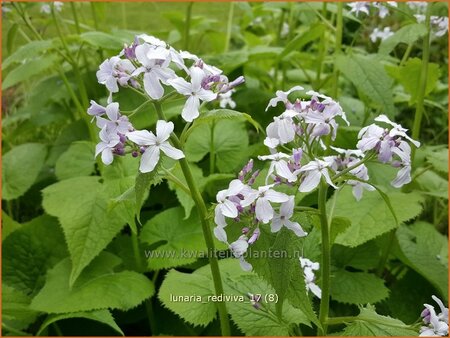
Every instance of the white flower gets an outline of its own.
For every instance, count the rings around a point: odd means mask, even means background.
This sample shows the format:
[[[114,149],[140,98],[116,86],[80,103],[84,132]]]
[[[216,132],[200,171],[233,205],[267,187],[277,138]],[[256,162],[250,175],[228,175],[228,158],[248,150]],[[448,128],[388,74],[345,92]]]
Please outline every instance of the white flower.
[[[279,203],[288,202],[289,196],[271,189],[275,185],[271,184],[273,185],[269,185],[258,187],[258,190],[254,190],[247,195],[241,203],[241,206],[244,207],[248,206],[256,201],[256,206],[255,211],[257,219],[266,224],[273,218],[274,212],[273,208],[269,202]]]
[[[217,98],[217,94],[213,93],[212,91],[203,89],[201,85],[202,85],[202,81],[205,76],[205,74],[203,70],[197,67],[192,67],[190,71],[191,78],[191,82],[189,83],[180,77],[173,79],[168,81],[169,84],[176,89],[179,93],[188,97],[182,111],[182,116],[185,121],[191,122],[199,116],[199,111],[200,101],[204,101],[208,102],[213,100]]]
[[[45,14],[49,14],[51,13],[51,9],[50,4],[43,4],[41,7],[40,12]],[[61,12],[62,8],[64,4],[62,2],[58,1],[54,1],[53,3],[55,11],[60,12]]]
[[[252,265],[246,261],[245,260],[243,256],[246,252],[248,248],[249,245],[246,236],[242,235],[239,239],[229,245],[229,247],[235,257],[239,259],[241,267],[244,271],[251,271],[252,269]]]
[[[180,55],[183,59],[187,59],[192,60],[195,62],[195,66],[196,66],[204,70],[207,75],[218,75],[222,74],[223,71],[218,68],[214,66],[209,65],[203,62],[204,61],[197,56],[189,52],[185,51],[180,51]]]
[[[288,201],[281,204],[280,206],[280,210],[279,214],[275,214],[272,220],[271,227],[271,232],[275,233],[279,231],[283,226],[291,230],[299,237],[303,237],[307,235],[307,234],[302,228],[299,223],[291,221],[290,220],[294,212],[294,196],[290,196]]]
[[[428,309],[429,313],[429,325],[427,326],[422,326],[420,330],[420,336],[430,337],[431,336],[448,336],[448,324],[444,321],[439,320],[439,317],[437,316],[433,306],[426,304],[424,304],[427,309]]]
[[[301,257],[299,258],[301,267],[303,270],[303,272],[305,280],[305,284],[307,291],[311,291],[314,295],[320,299],[321,297],[321,289],[314,283],[315,281],[315,276],[314,271],[318,270],[320,266],[319,263],[313,262],[310,260],[306,258]]]
[[[299,192],[309,192],[316,188],[320,182],[322,175],[326,182],[331,186],[337,189],[337,188],[332,182],[328,172],[328,168],[330,165],[330,163],[317,159],[310,162],[302,167],[297,171],[306,173],[304,178],[299,188]]]
[[[411,154],[411,149],[408,143],[402,140],[398,146],[398,147],[393,148],[393,152],[400,157],[401,161],[401,168],[398,172],[396,177],[391,183],[392,187],[399,188],[406,184],[411,182],[411,175],[410,177],[411,169],[411,164],[410,160]]]
[[[388,38],[394,34],[395,33],[391,31],[390,27],[386,27],[382,30],[378,29],[380,28],[375,28],[369,36],[372,42],[375,43],[379,38],[382,41]]]
[[[173,123],[159,120],[156,127],[156,136],[151,132],[144,130],[134,131],[127,134],[128,139],[141,146],[148,146],[142,156],[139,170],[143,173],[152,172],[159,161],[160,155],[160,151],[162,151],[169,157],[176,160],[184,158],[183,152],[169,144],[168,140],[174,128]]]
[[[145,92],[153,99],[160,99],[164,93],[164,89],[160,83],[168,84],[168,80],[176,77],[175,73],[172,69],[168,68],[171,60],[169,57],[162,59],[158,59],[155,57],[148,58],[150,53],[156,50],[149,43],[144,43],[136,47],[135,51],[136,57],[142,66],[135,70],[132,75],[135,76],[144,73],[143,79]]]
[[[374,121],[384,122],[394,127],[389,131],[389,136],[392,137],[396,136],[400,136],[405,138],[415,145],[416,147],[420,147],[420,142],[414,140],[405,133],[409,130],[405,128],[404,128],[399,124],[393,122],[389,120],[389,118],[385,115],[380,115],[374,119],[376,120]]]
[[[106,165],[110,165],[113,161],[113,151],[114,147],[120,143],[120,138],[115,130],[111,130],[105,125],[99,133],[99,135],[101,142],[96,145],[95,158],[101,153],[102,162]]]
[[[266,179],[266,184],[269,177],[275,171],[279,176],[284,178],[291,182],[295,182],[297,179],[296,175],[293,174],[289,168],[286,159],[290,159],[292,157],[284,153],[279,152],[275,154],[262,156],[257,156],[261,160],[271,160],[271,162]]]
[[[114,131],[124,135],[134,129],[126,116],[122,116],[119,111],[119,104],[115,102],[108,104],[106,108],[99,105],[94,102],[95,103],[90,106],[91,112],[88,109],[88,113],[94,113],[97,111],[99,112],[101,108],[103,108],[109,120],[102,117],[98,115],[96,116],[97,122],[96,120],[96,125],[101,129],[106,126],[112,131]]]
[[[276,97],[271,99],[269,102],[268,106],[266,108],[266,112],[270,107],[274,107],[279,103],[277,102],[282,102],[286,105],[288,102],[288,95],[293,92],[296,91],[300,91],[304,89],[303,87],[299,86],[295,86],[289,90],[285,92],[280,90],[276,91]]]
[[[240,180],[236,179],[230,182],[228,189],[219,191],[216,196],[216,199],[218,203],[215,209],[215,222],[218,226],[222,227],[226,227],[225,217],[234,218],[238,217],[238,209],[235,203],[229,200],[228,197],[237,195],[247,188]]]
[[[356,16],[358,16],[360,12],[364,13],[368,15],[369,13],[369,3],[363,2],[352,2],[347,4],[351,9],[350,8],[350,13],[355,13]]]
[[[275,149],[278,145],[282,145],[290,142],[294,140],[295,136],[295,125],[292,118],[298,115],[298,113],[292,110],[287,110],[278,117],[274,117],[274,121],[269,124],[266,129],[267,136],[265,140],[264,139],[264,144],[271,149]]]
[[[219,104],[221,108],[225,108],[228,106],[232,109],[234,109],[236,106],[235,100],[234,102],[232,98],[232,93],[236,91],[233,89],[231,89],[231,90],[225,93],[220,93],[218,96],[219,100]]]

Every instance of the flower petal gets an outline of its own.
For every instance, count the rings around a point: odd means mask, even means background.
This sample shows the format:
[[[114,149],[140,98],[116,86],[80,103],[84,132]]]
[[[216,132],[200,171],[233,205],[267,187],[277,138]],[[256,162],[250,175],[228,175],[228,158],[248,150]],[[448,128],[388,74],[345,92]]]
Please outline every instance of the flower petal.
[[[238,215],[238,211],[236,205],[232,202],[226,199],[223,203],[219,204],[220,205],[220,209],[223,215],[230,218],[236,218]]]
[[[156,100],[161,98],[164,94],[164,90],[159,80],[155,73],[151,72],[148,72],[144,74],[144,88],[146,92],[151,98]]]
[[[183,108],[182,112],[182,116],[184,120],[188,122],[191,122],[200,115],[198,110],[200,105],[200,102],[198,98],[194,96],[190,96],[187,100]]]
[[[131,132],[127,133],[127,135],[128,139],[135,143],[139,145],[154,145],[156,141],[156,137],[153,133],[146,130],[138,130]]]
[[[143,155],[142,156],[139,169],[142,173],[145,173],[153,171],[159,161],[160,155],[160,151],[159,147],[155,146],[149,146],[145,151]]]
[[[269,201],[277,203],[281,203],[286,202],[289,200],[289,196],[284,193],[278,192],[274,190],[270,189],[268,189],[265,193],[265,198]]]
[[[167,141],[169,138],[174,129],[174,125],[173,122],[167,122],[163,120],[159,120],[157,121],[156,130],[156,134],[157,140],[161,143]]]
[[[306,174],[304,179],[300,185],[299,190],[301,192],[309,192],[316,188],[320,182],[321,176],[320,172],[317,170],[313,170],[315,171],[311,171]]]
[[[260,197],[256,202],[256,206],[255,210],[256,216],[262,223],[267,224],[273,217],[274,212],[272,207],[269,201],[264,197]]]
[[[165,143],[160,144],[160,149],[169,157],[176,160],[180,159],[185,157],[184,153],[180,150],[174,147],[167,142],[163,142]]]

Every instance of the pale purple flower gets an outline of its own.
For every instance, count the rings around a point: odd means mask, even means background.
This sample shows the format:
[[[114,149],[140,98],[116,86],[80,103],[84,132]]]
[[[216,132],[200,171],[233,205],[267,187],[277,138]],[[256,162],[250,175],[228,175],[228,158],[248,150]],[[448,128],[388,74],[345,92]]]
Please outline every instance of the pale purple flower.
[[[217,94],[216,94],[209,90],[206,90],[201,87],[202,81],[205,75],[204,71],[197,67],[192,67],[190,71],[191,81],[190,83],[180,77],[173,79],[168,81],[171,86],[175,88],[179,93],[188,97],[182,111],[182,116],[185,121],[191,122],[199,116],[199,112],[200,102],[203,101],[209,102],[217,98]]]
[[[93,100],[90,101],[91,106],[88,108],[87,113],[93,117],[100,116],[104,115],[106,112],[106,108],[103,106],[102,106],[95,101]]]
[[[242,208],[250,205],[256,201],[255,212],[257,219],[266,224],[273,218],[274,212],[273,208],[270,202],[279,203],[288,202],[289,196],[283,193],[270,189],[275,185],[271,184],[273,185],[269,185],[258,187],[258,190],[254,190],[248,193],[248,194],[241,203]]]
[[[135,51],[137,59],[142,66],[136,69],[132,74],[134,77],[144,72],[143,79],[145,92],[152,98],[156,100],[161,98],[164,94],[164,89],[161,83],[168,84],[168,80],[175,78],[176,74],[172,69],[168,68],[171,60],[170,58],[163,59],[151,58],[147,57],[149,53],[155,49],[148,43],[144,43],[136,47]]]
[[[115,93],[119,91],[118,83],[123,86],[127,84],[131,77],[131,75],[135,69],[132,63],[128,60],[121,60],[118,56],[114,56],[109,59],[105,60],[99,67],[99,69],[96,73],[97,78],[99,83],[105,85],[108,90],[112,93]]]
[[[177,52],[174,48],[170,46],[165,42],[153,36],[150,36],[146,34],[142,34],[135,37],[139,40],[139,39],[150,46],[147,53],[147,57],[150,59],[168,60],[174,63],[180,69],[188,70],[184,64],[184,61],[179,52]]]
[[[420,336],[430,337],[437,336],[448,336],[448,325],[445,321],[441,321],[437,315],[433,306],[426,304],[424,304],[428,312],[428,316],[427,316],[429,321],[428,326],[422,326],[420,330]]]
[[[159,161],[161,151],[171,158],[177,160],[185,157],[184,156],[183,152],[169,144],[168,140],[174,128],[173,123],[159,120],[156,127],[156,137],[153,133],[146,130],[140,130],[131,132],[127,134],[128,139],[141,146],[145,146],[146,148],[142,156],[139,170],[143,173],[152,172]]]
[[[209,65],[203,62],[203,60],[196,55],[186,51],[180,51],[180,56],[184,59],[186,59],[194,61],[194,66],[196,66],[200,68],[204,71],[206,75],[218,75],[222,74],[222,70],[214,66]]]
[[[413,146],[420,147],[420,142],[414,140],[405,133],[409,130],[407,129],[402,127],[401,125],[391,121],[390,120],[386,115],[381,115],[377,117],[376,116],[375,121],[377,121],[387,123],[393,127],[389,132],[389,136],[392,137],[398,136],[406,138],[409,141],[415,145]]]
[[[294,213],[294,207],[295,205],[294,196],[290,196],[288,201],[281,204],[280,207],[280,211],[278,215],[276,212],[272,220],[271,227],[271,232],[274,233],[280,231],[283,226],[291,230],[299,237],[303,237],[307,235],[307,234],[302,228],[298,222],[294,222],[290,220]]]
[[[374,44],[379,38],[381,41],[385,40],[394,34],[395,33],[391,31],[390,27],[386,27],[381,30],[378,28],[374,28],[374,29],[370,35],[370,39]]]
[[[280,90],[276,91],[276,97],[271,99],[269,102],[268,106],[266,107],[266,111],[271,107],[275,107],[279,102],[283,102],[285,105],[289,102],[288,99],[288,95],[293,92],[295,91],[299,91],[304,90],[304,88],[300,86],[294,86],[294,87],[287,91],[284,91],[286,92]]]
[[[113,151],[116,146],[120,143],[120,138],[115,130],[111,130],[105,125],[99,133],[99,135],[101,142],[96,145],[95,156],[96,158],[101,152],[101,156],[102,162],[106,165],[110,165],[113,161]]]
[[[319,184],[322,176],[328,184],[333,187],[337,189],[337,188],[333,183],[329,175],[328,168],[331,164],[318,159],[311,161],[298,170],[298,172],[306,173],[303,180],[299,187],[299,192],[309,192],[316,188]]]
[[[225,93],[222,93],[218,95],[219,101],[219,105],[221,108],[225,108],[228,106],[232,109],[236,108],[236,104],[234,100],[233,102],[232,95],[233,91],[234,93],[234,89],[231,90]]]
[[[248,248],[249,244],[248,243],[246,235],[242,235],[239,239],[229,245],[229,247],[235,257],[239,259],[241,267],[244,271],[251,271],[252,269],[252,265],[246,261],[245,260],[243,256],[246,252]]]
[[[101,130],[105,125],[111,130],[121,134],[126,134],[134,129],[126,116],[122,116],[119,111],[119,104],[115,102],[109,104],[105,107],[103,107],[106,115],[109,119],[106,119],[98,115],[96,117],[96,124]],[[96,112],[99,113],[102,106],[95,104],[95,100],[91,107],[91,111],[92,113]]]
[[[218,226],[222,227],[226,227],[225,217],[233,218],[237,217],[239,213],[238,206],[234,202],[229,199],[229,197],[238,195],[245,190],[249,188],[238,179],[235,179],[230,182],[228,189],[222,190],[217,193],[216,198],[218,203],[215,208],[215,222]]]
[[[399,170],[395,179],[390,183],[394,187],[399,188],[406,184],[411,182],[411,177],[410,175],[411,171],[411,164],[410,160],[411,154],[411,149],[408,143],[402,140],[398,146],[398,147],[393,148],[393,152],[399,157],[401,161],[400,165],[401,169]]]
[[[281,177],[286,179],[290,182],[294,182],[297,180],[297,176],[293,174],[289,168],[287,160],[288,160],[292,157],[284,153],[279,152],[271,155],[258,156],[259,159],[264,161],[269,159],[271,162],[268,172],[266,180],[266,185],[268,180],[268,179],[274,172]]]
[[[251,236],[248,241],[248,245],[249,243],[250,245],[255,243],[258,239],[260,235],[260,229],[258,228],[256,228]]]
[[[361,11],[363,13],[369,15],[369,3],[367,2],[351,2],[346,4],[350,7],[350,13],[354,13],[357,17]]]

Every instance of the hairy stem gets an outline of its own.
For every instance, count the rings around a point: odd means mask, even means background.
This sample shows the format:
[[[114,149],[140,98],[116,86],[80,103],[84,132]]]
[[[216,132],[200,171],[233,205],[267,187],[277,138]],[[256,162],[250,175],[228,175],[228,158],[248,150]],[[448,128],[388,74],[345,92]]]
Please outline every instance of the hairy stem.
[[[188,50],[189,48],[190,31],[192,12],[192,7],[194,3],[193,2],[189,2],[186,9],[185,27],[184,34],[184,42],[183,46],[184,50]]]
[[[322,254],[321,271],[322,293],[319,314],[319,320],[322,326],[322,327],[318,329],[318,335],[326,335],[327,329],[327,322],[329,310],[330,269],[330,249],[329,226],[326,208],[326,201],[328,186],[324,180],[322,179],[319,186],[318,203],[320,214],[321,231],[322,241]]]
[[[427,32],[423,40],[423,48],[422,65],[420,74],[419,87],[415,114],[412,132],[412,138],[417,140],[420,136],[421,124],[424,111],[424,101],[427,82],[428,70],[428,66],[430,51],[430,24],[431,8],[432,4],[430,2],[427,6],[425,21],[425,25],[427,28]],[[411,155],[411,161],[412,163],[415,155],[415,147],[413,147]]]
[[[338,6],[337,12],[336,25],[336,36],[334,56],[340,55],[341,51],[342,44],[343,24],[343,6],[344,6],[343,2],[338,2],[337,6]],[[339,72],[337,68],[335,63],[333,71],[333,90],[332,94],[333,98],[337,99],[338,95]]]
[[[192,197],[196,205],[200,217],[204,239],[209,253],[209,262],[215,290],[215,294],[219,295],[223,294],[223,287],[218,262],[215,252],[214,242],[209,222],[208,214],[206,206],[202,196],[199,190],[196,182],[192,174],[188,161],[184,158],[179,160],[181,168]],[[222,336],[230,336],[230,328],[226,305],[224,302],[218,302],[217,305],[221,327]],[[153,102],[159,119],[166,120],[164,113],[159,102]],[[171,139],[174,146],[182,150],[182,145],[176,134],[172,132]]]
[[[233,19],[234,11],[234,3],[230,1],[229,8],[227,25],[225,42],[224,51],[225,53],[228,52],[230,44],[232,28]]]

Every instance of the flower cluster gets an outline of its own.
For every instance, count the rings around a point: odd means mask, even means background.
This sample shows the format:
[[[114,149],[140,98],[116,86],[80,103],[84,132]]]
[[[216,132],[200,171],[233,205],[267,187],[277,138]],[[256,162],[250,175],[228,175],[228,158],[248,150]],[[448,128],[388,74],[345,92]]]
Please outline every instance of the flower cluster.
[[[432,298],[438,305],[440,309],[440,313],[437,314],[434,307],[428,304],[424,304],[425,308],[422,312],[421,315],[423,322],[426,326],[422,326],[420,330],[420,336],[448,336],[448,308],[444,306],[443,302],[440,299],[433,295]]]
[[[227,189],[218,192],[214,218],[216,225],[214,232],[217,238],[228,245],[235,257],[239,258],[242,267],[246,270],[251,270],[251,266],[245,259],[245,255],[250,246],[256,242],[262,233],[261,228],[268,225],[273,234],[285,227],[299,237],[308,235],[299,223],[295,221],[296,196],[298,192],[308,193],[316,189],[322,181],[337,190],[344,185],[351,186],[355,200],[361,200],[364,190],[376,190],[369,182],[369,173],[365,163],[370,160],[377,160],[383,163],[388,163],[399,169],[397,176],[392,182],[393,187],[399,187],[411,181],[410,142],[418,148],[419,142],[413,140],[406,134],[407,130],[390,120],[384,115],[378,116],[374,121],[388,125],[384,127],[374,124],[362,128],[358,135],[357,149],[343,149],[332,146],[340,123],[349,124],[341,105],[329,97],[313,91],[304,92],[305,99],[290,100],[289,95],[303,90],[302,86],[296,86],[286,92],[277,91],[276,96],[270,101],[265,111],[282,103],[285,109],[279,116],[275,116],[267,128],[264,143],[268,148],[270,154],[257,157],[264,162],[268,162],[264,181],[256,179],[260,172],[254,169],[254,163],[251,159],[238,174],[238,178],[231,181]],[[319,297],[320,290],[314,283],[314,272],[319,266],[304,258],[302,262],[307,288]],[[238,239],[229,243],[226,230],[231,221],[239,228],[240,234]],[[256,181],[262,182],[256,187]]]
[[[129,87],[139,91],[154,101],[161,100],[168,88],[173,94],[180,94],[187,99],[181,113],[182,118],[187,122],[191,122],[199,116],[201,102],[210,102],[218,99],[221,107],[229,106],[236,107],[231,95],[236,86],[244,82],[244,78],[240,77],[230,82],[220,69],[205,63],[198,57],[188,52],[178,51],[164,42],[152,36],[143,34],[136,37],[131,45],[125,45],[124,49],[118,55],[105,60],[100,66],[96,74],[99,83],[104,85],[109,90],[108,105],[104,107],[92,100],[87,113],[96,119],[97,126],[101,129],[99,135],[101,141],[96,147],[96,156],[101,153],[103,163],[107,165],[111,164],[115,155],[123,155],[131,153],[133,157],[142,156],[139,170],[144,173],[153,171],[159,160],[161,151],[166,155],[174,159],[184,158],[182,151],[173,147],[168,141],[174,128],[174,123],[158,120],[156,128],[156,134],[146,130],[135,130],[127,116],[121,114],[119,110],[119,104],[113,101],[113,94],[119,92],[120,87]]]
[[[367,15],[371,14],[370,13],[370,9],[371,7],[375,8],[379,17],[383,19],[384,18],[388,15],[389,15],[389,7],[397,7],[397,3],[394,1],[389,1],[385,2],[351,2],[347,4],[350,8],[350,13],[353,13],[358,16],[360,13],[364,13]]]
[[[370,35],[370,40],[374,43],[379,39],[383,41],[393,35],[394,33],[392,32],[390,27],[384,27],[383,29],[375,28]]]
[[[41,5],[40,12],[45,14],[49,14],[51,13],[51,9],[50,4],[46,3]],[[59,1],[54,1],[53,3],[54,9],[55,11],[60,12],[62,11],[62,6],[63,8],[64,3]]]
[[[448,17],[444,17],[432,16],[430,18],[430,22],[431,28],[435,36],[438,37],[444,36],[448,31],[449,22],[448,21]],[[414,15],[418,23],[426,22],[425,21],[425,15],[421,14],[416,14]]]

